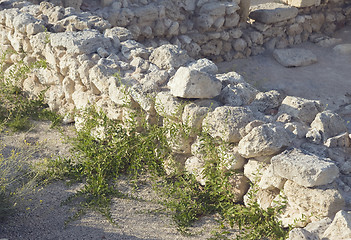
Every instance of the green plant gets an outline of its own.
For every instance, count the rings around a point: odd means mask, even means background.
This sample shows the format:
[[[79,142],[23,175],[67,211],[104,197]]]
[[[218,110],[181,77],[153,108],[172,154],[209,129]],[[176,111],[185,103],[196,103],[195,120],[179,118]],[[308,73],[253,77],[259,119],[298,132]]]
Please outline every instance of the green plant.
[[[0,63],[1,67],[0,72],[0,124],[16,131],[21,131],[29,129],[31,126],[30,120],[51,120],[54,126],[61,122],[61,117],[49,110],[47,105],[44,102],[45,91],[43,91],[37,96],[29,99],[20,87],[20,82],[27,77],[28,73],[37,68],[47,68],[45,60],[40,60],[32,64],[28,65],[21,61],[9,67],[5,66],[4,62]],[[4,54],[2,58],[4,60]]]

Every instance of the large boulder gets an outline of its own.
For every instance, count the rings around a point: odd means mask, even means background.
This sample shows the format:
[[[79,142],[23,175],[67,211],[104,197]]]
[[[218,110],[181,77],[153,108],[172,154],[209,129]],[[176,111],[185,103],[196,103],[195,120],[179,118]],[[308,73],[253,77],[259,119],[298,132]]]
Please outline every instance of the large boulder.
[[[218,79],[207,73],[196,70],[189,67],[180,67],[177,71],[172,80],[168,84],[169,87],[173,96],[185,98],[212,98],[217,96],[221,93],[222,83]]]
[[[286,130],[282,126],[271,124],[263,124],[263,125],[253,128],[244,138],[240,140],[238,147],[239,147],[239,152],[243,157],[247,158],[251,158],[259,156],[264,156],[276,154],[283,150],[290,145],[290,136]]]
[[[281,177],[286,178],[293,181],[298,184],[305,187],[311,187],[324,185],[333,182],[339,175],[339,170],[337,166],[329,159],[320,157],[298,149],[289,149],[278,155],[273,157],[271,161],[273,168],[274,173]]]
[[[246,83],[239,83],[235,85],[230,84],[225,87],[221,92],[220,96],[219,97],[221,102],[226,105],[234,106],[238,106],[247,105],[251,103],[255,98],[255,97],[258,92],[259,91],[250,85],[251,84]]]
[[[226,142],[239,142],[245,133],[245,126],[253,120],[253,113],[247,108],[243,107],[221,106],[223,107],[218,107],[212,112],[208,113],[207,117],[205,118],[203,123],[203,127],[211,136],[215,138],[219,137],[221,139]]]

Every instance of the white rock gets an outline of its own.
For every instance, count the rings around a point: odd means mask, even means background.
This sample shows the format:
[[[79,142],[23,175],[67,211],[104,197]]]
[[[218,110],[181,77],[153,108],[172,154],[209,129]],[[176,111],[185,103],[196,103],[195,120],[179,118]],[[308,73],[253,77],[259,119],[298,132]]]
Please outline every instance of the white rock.
[[[111,41],[107,38],[106,38],[96,30],[83,30],[85,31],[74,32],[52,33],[50,35],[50,42],[53,48],[66,49],[67,53],[80,54],[88,54],[95,53],[100,46],[108,50],[111,46]]]
[[[314,221],[308,224],[304,229],[308,231],[313,234],[317,235],[320,238],[318,239],[322,239],[323,234],[328,227],[331,223],[332,221],[328,216],[317,221]]]
[[[178,46],[167,44],[161,46],[157,48],[151,53],[150,57],[150,61],[161,69],[164,69],[177,68],[183,65],[184,65],[191,60],[191,59],[184,50],[181,50]]]
[[[283,97],[279,92],[275,90],[270,90],[272,91],[265,92],[261,92],[257,93],[254,100],[251,104],[251,106],[261,112],[265,112],[267,110],[276,108],[280,106],[282,101],[283,101]]]
[[[331,183],[339,176],[339,170],[337,166],[329,159],[320,157],[298,149],[293,149],[291,150],[287,150],[271,159],[272,164],[274,173],[281,177],[283,177],[293,181],[298,184],[305,187],[310,187],[319,186]]]
[[[257,184],[260,180],[262,176],[262,173],[267,167],[265,163],[252,159],[250,159],[244,166],[244,174],[253,184]]]
[[[219,137],[226,142],[238,142],[242,138],[245,133],[245,126],[253,120],[253,113],[247,108],[243,107],[221,106],[223,107],[218,107],[212,112],[208,113],[207,117],[203,120],[203,126],[204,130],[208,132],[211,136],[215,138]]]
[[[273,168],[273,164],[270,164],[268,167],[263,170],[262,171],[262,175],[260,180],[258,183],[258,185],[261,189],[268,190],[282,189],[286,180],[285,177],[282,177],[275,173]]]
[[[198,60],[187,65],[187,67],[203,72],[206,72],[210,74],[215,74],[218,72],[218,68],[212,61],[205,58],[201,58],[203,59],[198,59]]]
[[[322,110],[322,106],[320,102],[318,101],[305,99],[300,97],[288,96],[282,101],[281,106],[280,105],[278,115],[285,113],[293,117],[297,118],[306,123],[309,124],[313,121],[318,113]]]
[[[290,145],[290,137],[287,131],[282,127],[277,125],[269,124],[263,124],[263,125],[253,128],[244,138],[240,140],[238,147],[239,147],[239,152],[242,156],[246,158],[250,158],[260,156],[265,156],[272,155],[278,153],[286,147]]]
[[[222,83],[217,79],[207,73],[198,71],[199,70],[192,69],[188,67],[180,67],[177,71],[173,78],[168,85],[171,91],[171,94],[178,97],[187,98],[212,98],[219,95],[222,87]]]
[[[206,179],[203,173],[202,173],[204,169],[205,164],[204,161],[194,156],[189,158],[188,158],[185,163],[185,170],[189,173],[193,174],[198,182],[203,185],[205,185],[206,181]]]
[[[289,232],[289,238],[286,240],[319,240],[319,237],[312,233],[302,228],[295,228]]]
[[[325,141],[329,138],[336,136],[340,134],[348,131],[346,125],[344,121],[338,114],[334,113],[331,111],[327,110],[317,114],[314,120],[311,124],[311,128],[315,129],[322,134],[323,140],[324,141]]]
[[[333,221],[323,234],[323,239],[335,239],[342,240],[346,240],[351,238],[351,212],[342,210],[338,212],[337,212]]]
[[[350,147],[350,138],[348,132],[346,132],[337,136],[327,139],[325,143],[324,144],[325,146],[333,148],[338,147],[342,147],[342,148],[346,147],[346,148]]]
[[[235,85],[239,83],[246,83],[243,77],[239,74],[235,72],[230,72],[222,74],[218,74],[217,73],[216,78],[220,80],[224,86],[231,84]]]
[[[317,62],[317,58],[315,54],[313,54],[310,50],[298,48],[292,48],[288,49],[275,49],[273,52],[273,57],[282,65],[286,67],[294,67],[307,66]]]
[[[279,218],[281,221],[285,218],[284,222],[287,223],[293,224],[296,217],[300,218],[304,213],[306,220],[305,224],[312,220],[313,221],[322,217],[332,217],[345,206],[345,201],[340,192],[331,185],[324,186],[316,188],[309,188],[303,187],[297,184],[292,181],[288,180],[285,184],[283,190],[285,194],[287,199],[288,205],[283,214]]]
[[[225,105],[236,106],[248,105],[249,104],[254,100],[256,95],[259,91],[250,85],[251,84],[245,83],[239,83],[235,85],[230,84],[223,88],[219,97],[220,101]]]
[[[179,99],[173,96],[168,92],[161,92],[157,94],[155,101],[155,108],[157,113],[161,116],[172,119],[181,119],[181,115],[183,110],[183,102]]]
[[[245,159],[239,155],[237,147],[222,145],[218,147],[218,156],[220,161],[220,165],[226,169],[229,170],[237,170],[242,169],[246,162],[246,159]]]

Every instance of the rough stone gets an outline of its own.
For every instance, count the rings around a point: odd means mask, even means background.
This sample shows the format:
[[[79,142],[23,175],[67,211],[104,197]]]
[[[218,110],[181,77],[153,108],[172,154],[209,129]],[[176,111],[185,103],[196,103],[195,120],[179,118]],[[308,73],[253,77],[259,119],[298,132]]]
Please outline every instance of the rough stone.
[[[285,113],[291,116],[299,119],[303,122],[310,124],[315,118],[318,113],[322,110],[322,106],[320,102],[318,101],[305,99],[299,97],[287,96],[282,102],[280,108],[279,106],[279,110],[278,115]]]
[[[333,49],[335,53],[339,54],[343,54],[347,55],[351,54],[351,44],[340,44],[336,46]]]
[[[258,91],[248,83],[239,83],[235,85],[230,84],[223,88],[219,97],[220,100],[224,105],[237,106],[247,105],[251,103],[254,99]]]
[[[285,149],[285,147],[289,146],[291,141],[290,136],[286,130],[282,127],[278,125],[268,124],[264,124],[254,128],[244,137],[240,141],[238,146],[239,148],[239,152],[243,157],[248,158],[252,158],[258,156],[264,156],[276,154]]]
[[[282,21],[291,19],[297,16],[298,12],[297,8],[278,3],[267,3],[265,4],[259,4],[256,9],[250,12],[249,16],[250,18],[260,22],[268,24],[280,22]]]
[[[212,61],[205,58],[201,59],[198,59],[198,60],[187,65],[190,69],[194,69],[199,71],[204,72],[211,74],[215,74],[218,72],[218,68]]]
[[[340,134],[348,131],[344,121],[339,115],[328,110],[317,114],[314,120],[311,124],[311,128],[315,129],[319,132],[320,132],[323,137],[323,141],[325,141],[329,138],[336,136]]]
[[[339,175],[339,170],[335,163],[329,159],[320,157],[298,149],[289,149],[271,159],[272,164],[274,173],[281,177],[286,178],[293,181],[298,184],[305,187],[311,187],[325,185],[330,183],[334,181]]]
[[[319,237],[312,233],[302,228],[295,228],[289,232],[289,236],[288,240],[319,240]]]
[[[337,212],[334,219],[330,225],[326,230],[323,235],[323,239],[350,239],[351,237],[351,212],[342,210],[338,212]]]
[[[204,72],[201,72],[197,70],[193,69],[189,67],[180,67],[177,71],[173,78],[168,85],[171,91],[171,94],[178,97],[187,98],[212,98],[219,95],[222,87],[222,83],[214,77]]]
[[[161,45],[163,46],[157,48],[152,52],[150,57],[150,61],[161,69],[179,68],[180,66],[184,65],[191,60],[191,59],[184,50],[182,50],[178,47],[177,46],[168,44],[169,45]]]
[[[182,104],[183,104],[181,100],[173,96],[168,92],[161,92],[156,95],[155,104],[155,108],[157,113],[161,116],[172,119],[181,119],[181,115],[183,110],[182,108]]]
[[[239,142],[245,132],[245,126],[253,120],[253,113],[247,108],[243,107],[221,106],[223,107],[218,107],[212,112],[208,113],[207,117],[204,119],[203,126],[210,135],[215,138],[219,137],[221,139],[226,142]]]
[[[206,183],[206,179],[203,173],[202,172],[204,169],[205,162],[202,160],[194,156],[189,158],[188,158],[185,163],[185,170],[189,173],[193,174],[198,182],[203,185],[207,184]]]
[[[298,7],[296,8],[301,8],[315,6],[319,6],[321,2],[321,0],[283,0],[286,2],[291,6]]]
[[[307,66],[317,62],[317,58],[315,54],[313,54],[310,50],[298,48],[291,48],[289,49],[276,49],[273,51],[273,55],[276,60],[282,65],[286,67],[294,67]]]

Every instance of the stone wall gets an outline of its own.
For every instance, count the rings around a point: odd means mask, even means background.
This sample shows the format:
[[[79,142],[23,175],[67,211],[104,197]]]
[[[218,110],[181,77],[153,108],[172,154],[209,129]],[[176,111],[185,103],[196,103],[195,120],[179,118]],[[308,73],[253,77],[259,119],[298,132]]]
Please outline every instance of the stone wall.
[[[351,180],[350,137],[344,121],[336,114],[326,110],[320,102],[291,96],[284,96],[276,91],[260,92],[245,81],[243,77],[234,72],[219,74],[216,65],[206,58],[195,59],[179,46],[166,43],[160,46],[149,47],[138,41],[133,31],[118,26],[91,13],[81,12],[69,7],[64,8],[44,1],[35,6],[25,1],[6,0],[0,3],[0,21],[1,51],[5,52],[6,72],[12,71],[12,64],[23,60],[27,65],[43,58],[47,63],[47,68],[39,69],[17,84],[30,95],[36,95],[46,89],[45,97],[51,109],[65,116],[65,122],[75,122],[78,129],[80,120],[74,113],[93,104],[99,107],[111,118],[127,123],[132,111],[142,111],[151,125],[162,116],[164,125],[182,123],[193,129],[205,130],[214,138],[219,140],[217,148],[224,168],[238,170],[241,174],[233,175],[233,189],[238,195],[236,201],[242,200],[248,205],[247,191],[255,191],[249,188],[249,181],[256,183],[256,199],[262,208],[271,207],[282,198],[287,200],[287,207],[279,218],[287,225],[304,216],[306,221],[298,222],[302,226],[311,221],[320,229],[324,229],[320,235],[310,226],[301,232],[322,238],[323,234],[331,239],[337,239],[334,230],[342,220],[350,218],[351,200]],[[174,170],[171,163],[195,175],[200,183],[207,184],[202,174],[205,159],[201,147],[201,139],[194,130],[188,137],[175,133],[168,138],[173,150],[173,158],[169,159],[168,172]],[[230,45],[235,49],[234,55],[250,50],[250,55],[273,38],[264,35],[267,31],[258,31],[257,26],[279,27],[279,23],[270,21],[271,17],[265,13],[251,12],[251,17],[257,19],[253,26],[242,30],[237,28],[231,29],[239,33]],[[280,21],[283,26],[299,29],[304,23],[297,14],[319,8],[308,7],[304,10],[287,10],[289,18]],[[205,31],[199,34],[211,36],[218,33]],[[223,1],[226,15],[231,5]],[[141,3],[148,5],[146,1],[135,1],[136,6]],[[305,15],[304,20],[314,21]],[[336,214],[336,222],[330,223]],[[330,29],[324,26],[319,29]],[[278,14],[279,18],[286,15]],[[127,109],[126,101],[130,103]]]

